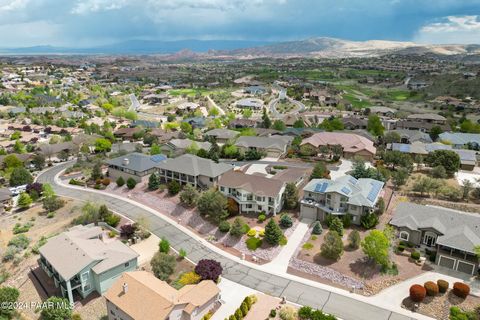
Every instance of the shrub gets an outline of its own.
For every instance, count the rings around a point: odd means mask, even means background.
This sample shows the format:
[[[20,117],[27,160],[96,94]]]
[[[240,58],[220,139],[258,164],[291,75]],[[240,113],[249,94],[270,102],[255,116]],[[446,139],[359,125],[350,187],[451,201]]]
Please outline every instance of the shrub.
[[[122,236],[127,238],[130,239],[134,234],[136,230],[136,226],[133,224],[125,224],[120,227],[120,231]]]
[[[258,217],[258,222],[264,222],[266,219],[266,215],[264,214],[260,214]]]
[[[105,222],[109,225],[113,227],[116,227],[119,223],[121,219],[119,216],[113,214],[109,214],[105,219]]]
[[[314,246],[314,245],[308,242],[306,243],[301,247],[304,249],[309,250],[313,248]]]
[[[296,311],[293,307],[285,305],[279,310],[279,316],[281,320],[295,320],[297,312]]]
[[[16,247],[12,246],[8,246],[3,255],[2,260],[3,261],[10,261],[14,259],[16,255],[19,251],[20,250]]]
[[[479,319],[478,316],[479,311],[480,311],[478,307],[477,308],[477,312],[475,311],[465,311],[461,309],[461,308],[457,306],[454,306],[450,308],[449,320],[475,320]]]
[[[449,283],[447,281],[440,279],[438,281],[437,279],[437,284],[440,293],[446,293],[449,287]]]
[[[191,207],[195,206],[197,202],[199,197],[199,193],[196,188],[192,185],[191,184],[187,184],[184,188],[182,192],[180,194],[180,202],[186,206]]]
[[[344,228],[349,228],[351,226],[352,222],[352,216],[351,214],[347,214],[343,216],[341,220],[342,220],[342,223]]]
[[[298,315],[299,319],[304,320],[308,320],[311,318],[312,314],[313,311],[311,307],[307,306],[302,306],[298,311]]]
[[[248,236],[251,237],[255,237],[257,235],[257,231],[256,230],[252,228],[253,229],[250,229],[247,233]]]
[[[137,183],[137,181],[131,177],[129,177],[126,182],[127,187],[131,190],[132,189],[134,189]]]
[[[121,176],[117,178],[116,183],[118,187],[123,187],[121,186],[125,185],[125,181],[123,177],[122,178]]]
[[[175,257],[161,252],[157,252],[153,257],[150,263],[152,268],[152,272],[153,272],[155,276],[161,280],[166,281],[169,277],[174,272],[176,265]]]
[[[343,223],[342,222],[338,217],[334,217],[331,221],[329,228],[330,230],[335,231],[339,234],[338,235],[342,236],[344,231],[343,227]]]
[[[428,296],[435,296],[439,293],[439,289],[438,285],[434,282],[430,281],[428,281],[424,283],[424,287]]]
[[[400,252],[404,252],[405,248],[405,246],[401,244],[400,243],[397,247],[397,250]]]
[[[101,182],[104,186],[108,186],[111,182],[112,181],[108,178],[104,178]]]
[[[278,245],[283,236],[283,234],[281,230],[278,225],[277,225],[273,219],[270,219],[265,228],[265,237],[264,237],[267,243],[271,245]]]
[[[69,184],[77,186],[84,186],[85,184],[84,182],[80,181],[77,180],[72,178],[72,179],[69,180]]]
[[[109,238],[114,238],[117,234],[118,233],[112,230],[111,232],[110,230],[108,234]]]
[[[412,259],[416,261],[420,259],[420,252],[416,251],[413,251],[410,256]]]
[[[182,260],[183,259],[187,256],[187,253],[185,249],[180,249],[179,252],[179,256]]]
[[[283,228],[290,228],[293,224],[292,220],[290,216],[286,214],[283,214],[280,220],[280,226]]]
[[[209,259],[203,259],[198,262],[198,263],[195,268],[195,272],[201,276],[202,280],[210,280],[217,281],[219,277],[222,273],[223,269],[219,262]]]
[[[229,225],[231,224],[227,221],[221,221],[218,228],[221,232],[225,233],[229,231],[231,226]]]
[[[274,318],[276,317],[277,313],[275,309],[271,309],[269,315],[269,317]]]
[[[168,254],[170,250],[170,244],[168,240],[164,238],[162,238],[159,244],[159,250],[160,252]]]
[[[8,242],[8,246],[12,246],[17,248],[23,250],[27,248],[30,242],[30,239],[26,236],[24,234],[20,234],[15,236]]]
[[[460,282],[455,282],[453,285],[453,293],[457,296],[464,299],[468,296],[470,292],[470,288],[467,284]]]
[[[260,239],[255,237],[250,237],[245,241],[246,245],[249,250],[254,251],[259,248],[262,244],[264,242]]]
[[[177,181],[173,180],[167,184],[168,193],[171,195],[175,195],[178,194],[181,188],[180,184]]]
[[[350,248],[355,250],[359,248],[361,240],[359,232],[357,230],[353,230],[349,235],[348,238],[349,242],[349,246]]]
[[[410,299],[415,302],[422,302],[426,296],[426,289],[422,286],[418,284],[415,284],[410,287],[409,294]]]
[[[240,311],[241,310],[244,317],[246,317],[248,313],[249,309],[246,303],[244,302],[242,302],[240,307]]]
[[[362,216],[360,220],[362,226],[366,229],[370,229],[374,227],[378,224],[379,220],[377,215],[373,213],[369,213],[367,214]]]
[[[46,320],[69,319],[71,318],[72,310],[69,305],[68,299],[52,296],[45,301],[46,303],[41,305],[46,305],[41,310],[41,318]]]
[[[54,217],[55,215],[55,213],[53,212],[49,212],[46,216],[47,219],[50,219]]]
[[[235,314],[234,314],[237,320],[239,320],[243,319],[243,314],[240,308],[238,308],[235,312]]]
[[[244,232],[243,233],[245,223],[244,222],[242,218],[238,217],[236,217],[230,229],[230,235],[234,236],[235,237],[240,237]]]
[[[230,320],[237,320],[236,316],[234,315],[229,315],[231,316],[227,319]]]
[[[50,196],[43,199],[42,203],[43,207],[46,211],[51,212],[55,211],[61,208],[65,205],[65,201],[62,199],[54,195],[55,196]]]
[[[179,280],[179,282],[183,285],[197,284],[198,283],[201,281],[201,276],[196,273],[192,271],[193,272],[187,272],[182,274]]]
[[[329,231],[325,236],[324,242],[322,243],[321,248],[321,255],[327,259],[338,260],[343,253],[343,243],[341,238],[336,231]]]
[[[265,231],[266,230],[262,229],[258,231],[258,235],[261,237],[264,237],[265,235]]]
[[[319,235],[323,232],[323,229],[321,223],[318,221],[317,220],[314,224],[312,231],[312,234]]]

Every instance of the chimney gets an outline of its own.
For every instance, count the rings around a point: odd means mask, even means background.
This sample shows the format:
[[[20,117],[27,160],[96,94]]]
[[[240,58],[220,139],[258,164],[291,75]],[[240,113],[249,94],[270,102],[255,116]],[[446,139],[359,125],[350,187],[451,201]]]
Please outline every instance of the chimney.
[[[129,165],[129,159],[128,158],[124,158],[122,162],[123,165],[125,166]]]
[[[128,291],[128,285],[127,283],[123,283],[122,287],[123,291],[123,294],[126,294]]]

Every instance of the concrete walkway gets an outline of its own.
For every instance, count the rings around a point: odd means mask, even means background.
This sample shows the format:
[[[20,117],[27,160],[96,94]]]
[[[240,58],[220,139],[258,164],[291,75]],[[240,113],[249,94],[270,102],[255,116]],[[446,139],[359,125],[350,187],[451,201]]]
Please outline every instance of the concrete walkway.
[[[279,254],[270,262],[263,266],[270,270],[274,270],[280,273],[286,273],[288,268],[289,262],[292,256],[293,256],[308,230],[309,228],[309,223],[303,220],[299,222],[293,233],[292,233],[288,239],[287,245],[283,247]]]
[[[246,296],[253,294],[257,294],[258,291],[229,280],[225,278],[222,278],[218,286],[221,292],[220,294],[221,296],[222,306],[213,314],[212,320],[223,320],[227,318],[234,313],[241,304]]]
[[[371,297],[367,297],[334,287],[300,277],[269,269],[266,265],[260,266],[241,259],[215,246],[199,236],[189,229],[179,224],[168,216],[140,203],[121,196],[109,194],[101,191],[68,185],[57,176],[73,162],[67,162],[48,169],[37,177],[38,182],[51,184],[58,195],[84,201],[91,201],[105,204],[113,211],[124,215],[133,220],[143,217],[148,218],[150,231],[160,237],[166,237],[170,242],[173,248],[183,248],[187,251],[189,259],[195,263],[202,259],[213,259],[220,262],[223,267],[223,277],[236,283],[276,297],[286,297],[287,300],[300,305],[307,305],[317,308],[346,320],[396,320],[419,319],[432,319],[400,308],[400,301],[394,304],[374,302]]]

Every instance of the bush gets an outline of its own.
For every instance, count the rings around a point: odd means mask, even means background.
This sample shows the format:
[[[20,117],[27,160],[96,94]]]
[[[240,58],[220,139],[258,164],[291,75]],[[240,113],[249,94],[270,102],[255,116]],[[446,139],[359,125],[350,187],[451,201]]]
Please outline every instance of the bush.
[[[237,320],[239,320],[243,319],[243,314],[240,308],[239,308],[237,309],[236,310],[234,316],[235,316]]]
[[[440,279],[438,281],[437,279],[437,284],[440,293],[445,293],[447,292],[449,287],[449,283],[447,281]]]
[[[230,229],[231,227],[229,222],[227,221],[221,221],[218,228],[220,232],[226,233],[226,232],[230,231]]]
[[[241,312],[242,310],[243,317],[246,317],[248,313],[249,309],[246,303],[244,302],[242,302],[240,308]]]
[[[159,250],[160,252],[168,254],[170,250],[170,244],[168,240],[164,238],[162,238],[159,244]]]
[[[132,189],[134,189],[137,183],[137,181],[131,177],[129,177],[126,182],[127,187],[131,190]]]
[[[45,320],[71,319],[72,310],[69,305],[68,299],[52,296],[45,301],[45,306],[41,311],[41,318]]]
[[[357,230],[353,230],[349,235],[348,238],[349,242],[349,246],[350,248],[355,250],[359,248],[360,246],[361,238],[359,233]]]
[[[219,277],[222,273],[223,269],[219,262],[209,259],[203,259],[198,262],[198,263],[195,268],[195,272],[201,276],[202,280],[210,280],[217,281]]]
[[[269,317],[274,318],[276,317],[277,313],[275,309],[271,309],[269,315]]]
[[[321,255],[327,259],[338,260],[343,253],[343,243],[341,238],[336,231],[329,231],[325,236],[324,242],[322,243],[321,248]]]
[[[457,296],[464,299],[468,296],[470,292],[470,288],[467,284],[460,282],[455,282],[453,285],[453,293]]]
[[[309,250],[313,248],[315,246],[311,243],[308,242],[302,245],[303,250],[304,249]]]
[[[263,222],[266,220],[266,215],[264,214],[260,214],[258,217],[258,222],[262,223]]]
[[[111,182],[112,181],[108,178],[104,178],[104,180],[103,178],[101,182],[104,186],[108,186]]]
[[[480,310],[477,306],[477,312],[473,311],[463,311],[462,309],[457,306],[454,306],[450,308],[449,320],[475,320],[479,319],[478,316]]]
[[[281,230],[278,225],[277,225],[273,219],[270,219],[265,228],[265,234],[264,238],[267,243],[271,245],[278,245],[283,236],[283,234]]]
[[[23,250],[27,248],[30,242],[30,239],[26,236],[23,234],[22,234],[14,236],[8,243],[8,246],[12,246],[19,249]]]
[[[347,214],[343,216],[341,220],[342,220],[342,223],[344,228],[349,228],[351,226],[352,222],[352,216],[351,214]]]
[[[313,310],[311,307],[307,306],[304,306],[300,308],[299,307],[298,314],[299,319],[304,320],[308,320],[311,318]]]
[[[183,285],[187,285],[196,284],[200,282],[202,280],[200,275],[192,271],[193,272],[187,272],[181,275],[179,282]]]
[[[411,300],[418,303],[423,301],[425,299],[426,295],[426,289],[422,286],[418,284],[415,284],[411,286],[409,292],[409,296]]]
[[[439,293],[439,289],[438,285],[434,282],[430,281],[428,281],[424,283],[424,287],[428,296],[435,296]]]
[[[281,307],[281,308],[279,311],[279,316],[281,320],[295,320],[297,312],[296,311],[293,307],[285,305]]]
[[[367,214],[362,216],[360,220],[362,226],[366,229],[370,229],[374,227],[378,224],[379,220],[377,215],[373,213],[369,213]]]
[[[343,223],[342,222],[338,217],[334,217],[331,221],[329,228],[332,231],[334,231],[338,233],[338,235],[342,236],[344,231],[343,227]]]
[[[410,256],[412,259],[416,261],[420,259],[420,252],[416,251],[412,251]]]
[[[168,193],[171,195],[175,195],[178,194],[181,188],[181,186],[177,181],[173,180],[167,184]]]
[[[121,186],[125,185],[125,181],[123,177],[122,178],[121,176],[117,178],[116,183],[118,187],[123,187]]]
[[[261,239],[253,237],[250,237],[245,241],[246,245],[249,250],[254,251],[259,248],[262,244],[263,242]]]
[[[3,255],[2,260],[4,262],[13,260],[18,252],[21,251],[16,247],[12,246],[8,246]]]
[[[321,223],[318,221],[317,220],[314,224],[312,231],[312,234],[319,235],[323,232],[323,229]]]
[[[186,206],[191,207],[195,206],[197,202],[200,195],[196,188],[192,185],[191,184],[187,184],[184,188],[182,192],[180,194],[180,202]]]
[[[257,231],[256,230],[252,228],[253,229],[250,229],[247,233],[248,236],[251,237],[255,237],[257,235]]]
[[[244,227],[245,223],[242,218],[238,217],[236,217],[230,229],[230,235],[231,235],[235,237],[240,237],[243,233],[244,235]],[[248,233],[248,230],[247,231]]]
[[[283,228],[290,228],[293,224],[292,220],[290,216],[286,214],[283,214],[280,220],[280,226]]]
[[[72,179],[69,180],[69,184],[71,185],[80,186],[85,186],[85,183],[72,178]]]
[[[106,217],[105,218],[105,223],[112,227],[116,227],[119,223],[121,220],[122,219],[118,216],[113,214],[111,214]]]
[[[152,268],[152,272],[153,272],[155,276],[161,280],[166,281],[169,277],[174,272],[176,265],[175,257],[162,252],[157,252],[153,257],[150,263]]]
[[[182,259],[184,259],[187,255],[187,253],[185,249],[180,249],[178,255],[179,253],[179,257]]]
[[[43,208],[48,212],[52,212],[57,210],[61,208],[65,205],[65,201],[62,199],[54,195],[55,196],[50,196],[43,199],[42,204],[43,204]]]

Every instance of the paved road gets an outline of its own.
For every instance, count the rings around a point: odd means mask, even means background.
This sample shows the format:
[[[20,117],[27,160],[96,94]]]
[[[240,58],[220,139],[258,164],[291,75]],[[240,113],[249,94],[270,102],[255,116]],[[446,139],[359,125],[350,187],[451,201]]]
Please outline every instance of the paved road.
[[[84,201],[92,201],[98,203],[104,203],[113,210],[135,220],[139,217],[146,217],[150,223],[150,230],[159,237],[166,237],[174,248],[178,250],[182,248],[186,250],[190,259],[196,263],[201,259],[213,259],[220,262],[224,269],[223,277],[243,285],[274,296],[281,297],[285,296],[288,300],[301,305],[307,305],[324,310],[325,312],[333,314],[345,320],[404,320],[415,319],[360,300],[367,298],[349,296],[336,293],[281,276],[269,273],[236,261],[213,250],[187,233],[176,225],[166,221],[145,208],[107,194],[94,192],[84,189],[62,186],[55,181],[55,176],[72,163],[62,163],[40,174],[37,180],[43,183],[50,183],[58,195],[73,198]]]
[[[133,93],[129,95],[129,96],[131,103],[131,104],[128,110],[131,111],[136,111],[140,108],[141,104],[140,103],[136,97]]]
[[[305,110],[305,105],[301,102],[293,99],[287,96],[286,95],[286,90],[282,88],[279,94],[279,97],[272,100],[270,102],[268,105],[268,108],[273,118],[280,119],[284,117],[285,115],[298,113],[304,110]],[[281,99],[286,99],[291,103],[297,106],[296,107],[293,111],[291,111],[285,114],[281,114],[276,108],[276,106]]]

